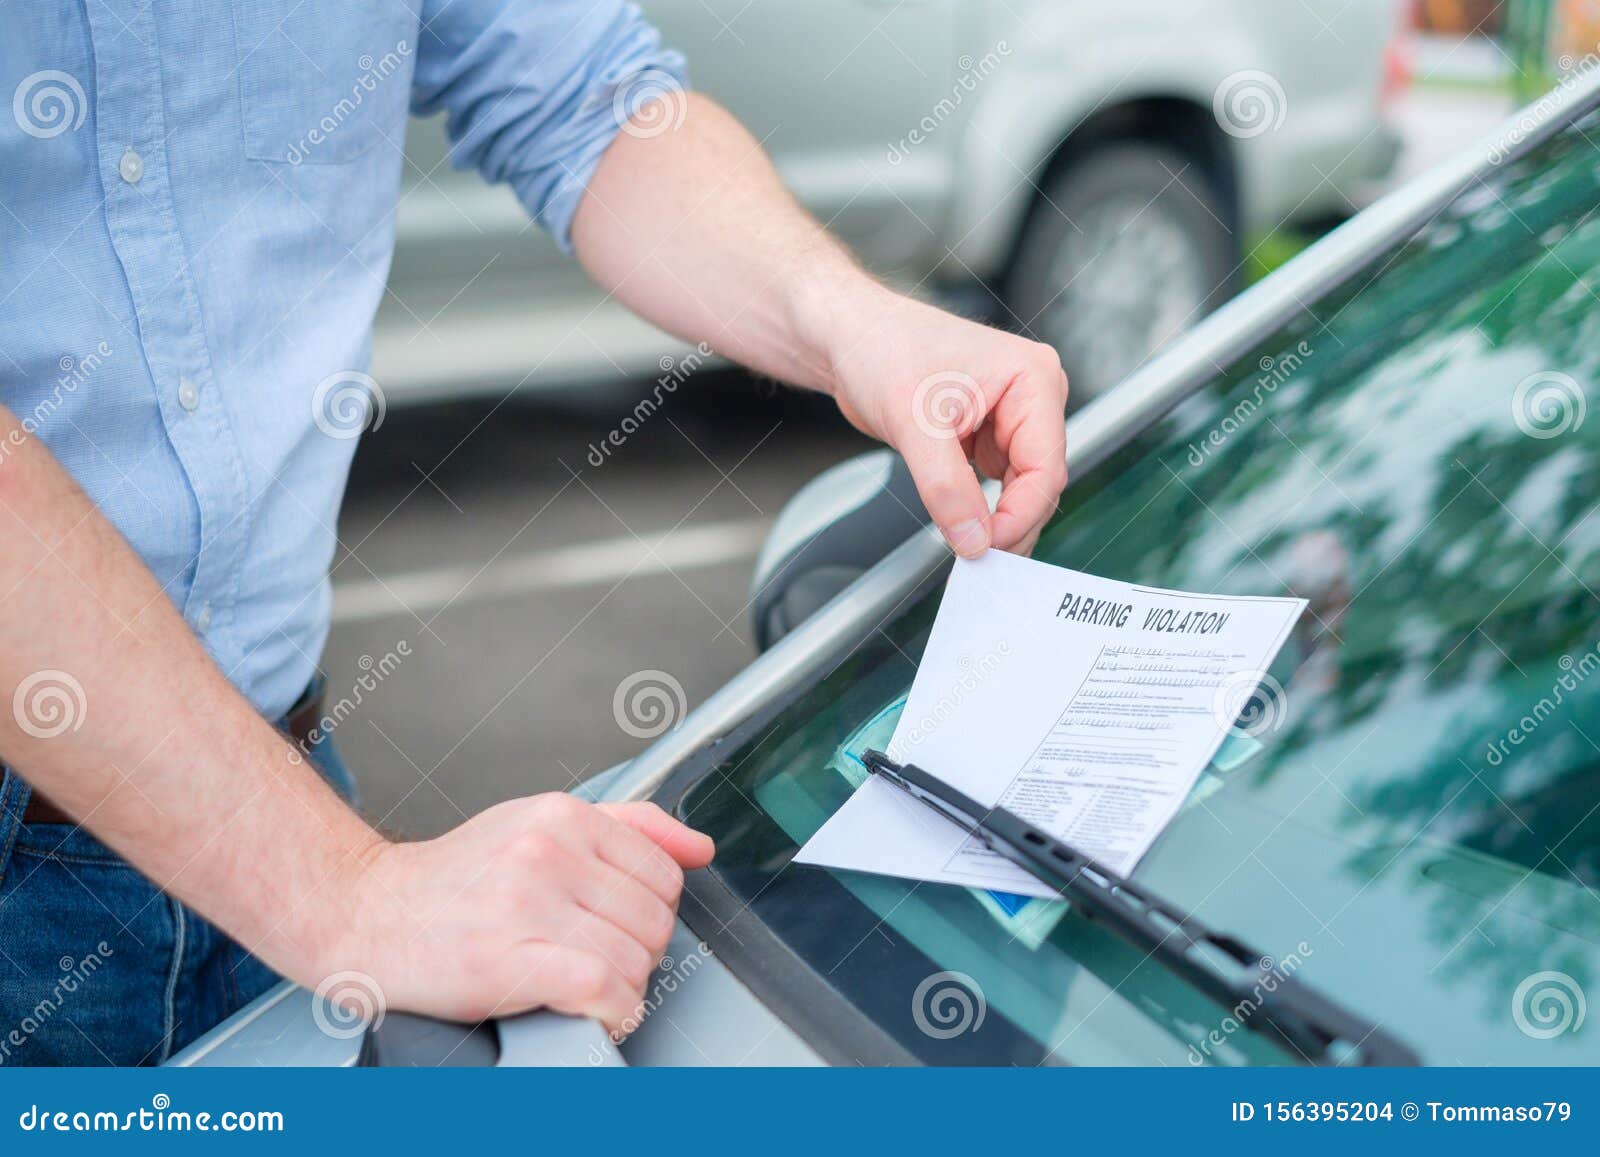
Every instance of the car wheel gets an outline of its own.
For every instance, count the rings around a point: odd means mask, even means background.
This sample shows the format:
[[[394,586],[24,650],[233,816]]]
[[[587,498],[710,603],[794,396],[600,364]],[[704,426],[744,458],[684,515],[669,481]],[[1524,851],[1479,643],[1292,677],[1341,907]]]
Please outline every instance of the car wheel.
[[[1026,333],[1057,348],[1069,377],[1074,409],[1111,388],[1174,337],[1227,297],[1233,286],[1236,246],[1224,221],[1231,217],[1211,178],[1196,164],[1172,148],[1137,142],[1098,145],[1049,175],[1025,226],[1006,286],[1006,303]]]

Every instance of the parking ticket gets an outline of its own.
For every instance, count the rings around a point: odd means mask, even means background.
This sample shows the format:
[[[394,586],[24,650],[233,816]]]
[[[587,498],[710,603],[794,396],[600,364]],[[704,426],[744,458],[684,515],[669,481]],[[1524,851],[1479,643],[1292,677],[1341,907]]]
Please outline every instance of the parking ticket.
[[[1257,697],[1269,666],[1307,604],[1303,599],[1184,593],[1106,579],[991,550],[979,561],[957,560],[904,709],[886,749],[893,759],[920,765],[985,805],[1003,806],[1122,874],[1129,874],[1174,816]],[[953,884],[1032,897],[1053,896],[1052,890],[948,821],[884,782],[868,778],[797,854],[796,862]]]

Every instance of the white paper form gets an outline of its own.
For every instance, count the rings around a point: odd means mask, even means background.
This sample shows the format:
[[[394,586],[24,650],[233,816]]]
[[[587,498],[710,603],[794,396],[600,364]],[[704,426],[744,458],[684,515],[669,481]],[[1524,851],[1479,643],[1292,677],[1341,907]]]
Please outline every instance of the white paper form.
[[[1121,583],[991,550],[977,561],[957,560],[902,716],[887,750],[893,759],[923,766],[984,805],[1001,805],[1122,874],[1129,873],[1163,830],[1225,737],[1307,604],[1300,598],[1201,595]],[[1044,896],[1053,891],[901,791],[873,777],[799,850],[800,863]]]

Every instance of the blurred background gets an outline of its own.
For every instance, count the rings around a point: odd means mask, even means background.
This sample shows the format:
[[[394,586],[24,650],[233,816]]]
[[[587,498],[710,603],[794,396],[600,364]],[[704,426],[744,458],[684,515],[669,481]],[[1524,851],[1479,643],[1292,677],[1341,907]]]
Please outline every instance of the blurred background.
[[[728,105],[764,143],[798,197],[891,283],[1057,346],[1072,381],[1075,407],[1105,391],[1200,317],[1392,186],[1481,136],[1569,72],[1592,66],[1600,39],[1600,0],[1121,0],[1116,4],[1047,0],[644,0],[667,40],[688,55],[693,84]],[[530,224],[511,195],[451,169],[441,122],[412,122],[393,269],[375,333],[373,374],[384,402],[359,451],[340,527],[332,637],[323,661],[337,741],[357,774],[370,817],[398,833],[433,835],[502,798],[567,787],[632,756],[755,656],[750,585],[758,550],[784,504],[817,472],[870,448],[823,400],[748,376],[633,319],[598,293]],[[655,716],[618,706],[641,685],[654,689]]]

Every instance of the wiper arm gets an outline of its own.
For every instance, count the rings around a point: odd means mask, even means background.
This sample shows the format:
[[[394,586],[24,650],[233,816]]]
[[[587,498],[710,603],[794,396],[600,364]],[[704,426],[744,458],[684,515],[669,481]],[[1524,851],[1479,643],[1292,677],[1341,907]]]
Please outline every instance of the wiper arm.
[[[1421,1064],[1419,1056],[1405,1043],[1304,983],[1275,971],[1270,958],[1233,936],[1212,931],[1192,913],[1116,873],[1003,808],[986,808],[919,766],[897,764],[881,751],[866,751],[861,760],[868,769],[947,818],[1046,884],[1084,915],[1096,921],[1237,1016],[1243,1027],[1271,1038],[1315,1065],[1411,1066]],[[1237,966],[1231,971],[1216,959],[1220,955]]]

